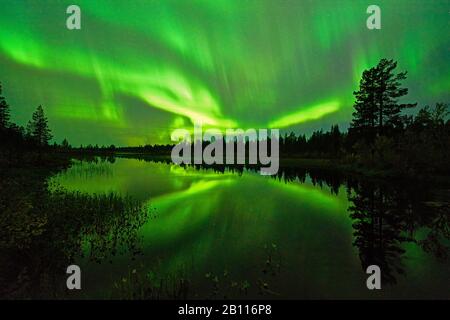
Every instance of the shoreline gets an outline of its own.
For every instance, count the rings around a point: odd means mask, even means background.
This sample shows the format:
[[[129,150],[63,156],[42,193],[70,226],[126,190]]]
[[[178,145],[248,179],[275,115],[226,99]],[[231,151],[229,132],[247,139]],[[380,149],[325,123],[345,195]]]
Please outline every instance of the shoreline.
[[[361,178],[368,178],[376,180],[381,180],[390,179],[398,181],[415,181],[436,183],[448,185],[450,188],[450,176],[438,175],[439,174],[432,175],[428,174],[424,175],[415,175],[417,176],[408,175],[392,170],[373,169],[355,166],[344,162],[340,159],[314,158],[310,158],[290,156],[280,156],[280,168],[291,168],[314,169],[318,169],[337,172],[335,173],[355,176]],[[139,153],[133,152],[129,153],[125,152],[116,152],[109,155],[121,158],[130,158],[146,160],[150,161],[154,160],[159,161],[171,161],[170,155],[158,155],[146,153]],[[241,167],[244,165],[227,165],[223,164],[215,165],[206,165],[202,164],[205,168],[224,167],[236,168],[237,167]],[[258,165],[245,165],[249,168],[258,168]]]

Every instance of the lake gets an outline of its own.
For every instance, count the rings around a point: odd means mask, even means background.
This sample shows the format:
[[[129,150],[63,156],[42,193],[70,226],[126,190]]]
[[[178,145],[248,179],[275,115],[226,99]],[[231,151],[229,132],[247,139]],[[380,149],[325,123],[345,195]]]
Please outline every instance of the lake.
[[[138,290],[145,279],[167,284],[174,297],[223,299],[228,298],[305,299],[340,298],[449,298],[449,262],[446,256],[448,243],[448,212],[436,199],[442,190],[433,191],[428,186],[417,184],[375,182],[316,169],[283,168],[277,177],[262,176],[256,171],[217,170],[191,167],[182,167],[162,161],[156,162],[122,158],[113,158],[108,161],[75,162],[73,166],[50,179],[50,185],[59,185],[66,189],[91,194],[113,193],[131,197],[146,206],[147,217],[138,225],[123,228],[123,240],[132,233],[137,235],[131,246],[126,240],[115,244],[121,249],[96,260],[91,238],[83,242],[84,256],[73,261],[82,269],[82,289],[71,296],[79,298],[139,297],[134,291]],[[380,265],[382,275],[382,290],[368,290],[366,286],[366,267],[372,264]]]

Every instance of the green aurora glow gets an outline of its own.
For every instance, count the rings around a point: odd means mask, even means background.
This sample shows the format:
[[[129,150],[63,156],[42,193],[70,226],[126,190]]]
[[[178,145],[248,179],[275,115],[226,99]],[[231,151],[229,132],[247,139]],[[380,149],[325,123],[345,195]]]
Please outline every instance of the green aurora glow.
[[[337,123],[345,127],[351,117],[353,97],[361,72],[384,57],[398,59],[400,69],[410,71],[406,84],[410,89],[408,100],[424,105],[440,101],[448,102],[450,89],[449,36],[449,2],[445,0],[421,1],[417,0],[375,1],[382,9],[382,29],[371,31],[366,28],[366,8],[374,1],[352,0],[316,1],[300,0],[131,0],[81,0],[71,1],[0,0],[0,79],[4,86],[4,93],[12,106],[13,120],[25,125],[37,104],[44,104],[57,142],[66,137],[74,144],[111,144],[132,145],[167,142],[174,128],[191,127],[194,120],[211,127],[278,128],[305,133]],[[66,7],[77,3],[82,9],[82,29],[77,31],[66,30]]]

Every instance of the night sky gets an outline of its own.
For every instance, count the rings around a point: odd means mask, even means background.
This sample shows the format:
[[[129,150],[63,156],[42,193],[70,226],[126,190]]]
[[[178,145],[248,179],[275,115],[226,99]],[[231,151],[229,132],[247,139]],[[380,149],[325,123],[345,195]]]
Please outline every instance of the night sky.
[[[66,136],[72,144],[100,144],[133,145],[168,142],[174,128],[191,128],[194,120],[208,127],[227,128],[278,128],[306,133],[338,123],[345,128],[351,118],[353,98],[352,93],[363,70],[374,65],[382,58],[393,58],[399,62],[399,70],[407,70],[409,74],[405,84],[411,91],[404,102],[418,102],[419,106],[450,101],[450,21],[450,2],[446,0],[405,0],[385,1],[333,0],[154,0],[68,0],[0,0],[0,79],[12,111],[12,119],[24,126],[38,104],[44,105],[56,141],[60,142]],[[71,31],[66,28],[66,7],[71,4],[80,5],[82,12],[82,29]],[[382,30],[368,30],[366,26],[366,8],[372,4],[380,5],[382,12]]]

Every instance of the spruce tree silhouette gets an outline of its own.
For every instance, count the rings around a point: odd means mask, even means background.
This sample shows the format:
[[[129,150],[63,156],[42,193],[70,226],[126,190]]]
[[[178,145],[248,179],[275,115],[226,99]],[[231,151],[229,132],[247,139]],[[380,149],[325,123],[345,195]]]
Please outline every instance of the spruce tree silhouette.
[[[32,116],[32,120],[28,123],[27,128],[27,134],[40,146],[47,146],[52,137],[51,131],[48,126],[48,120],[45,115],[43,109],[40,104],[35,111]]]
[[[4,130],[4,129],[8,128],[9,124],[10,116],[10,109],[8,104],[4,96],[2,96],[2,86],[0,82],[0,130]]]

